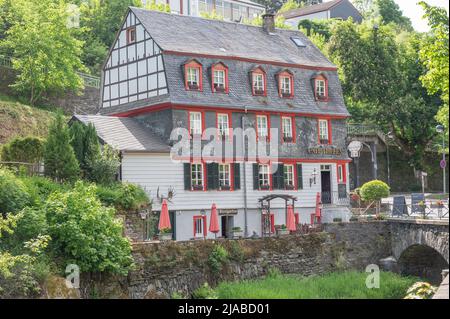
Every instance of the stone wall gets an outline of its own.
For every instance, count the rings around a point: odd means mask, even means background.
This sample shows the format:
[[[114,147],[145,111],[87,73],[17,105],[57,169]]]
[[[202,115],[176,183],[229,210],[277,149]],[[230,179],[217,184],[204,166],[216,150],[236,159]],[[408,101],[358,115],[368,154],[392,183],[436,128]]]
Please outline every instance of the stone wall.
[[[294,273],[309,276],[344,269],[364,269],[368,264],[377,263],[380,259],[391,255],[389,226],[386,222],[334,224],[324,225],[325,232],[303,235],[274,238],[231,240],[206,240],[183,242],[144,243],[134,244],[133,251],[136,267],[127,277],[105,277],[94,280],[82,279],[82,289],[84,297],[121,298],[169,298],[175,293],[188,297],[196,289],[206,282],[213,286],[222,281],[251,279],[263,276],[272,268],[276,268],[285,273]],[[213,248],[220,244],[228,251],[229,256],[221,271],[214,271],[209,261]]]
[[[86,87],[80,95],[75,94],[72,92],[68,92],[60,96],[55,96],[49,97],[42,103],[54,106],[61,107],[66,113],[71,114],[77,113],[78,114],[93,114],[97,113],[99,106],[100,94],[100,90],[92,87]],[[12,96],[14,93],[10,86],[15,80],[16,73],[12,69],[3,67],[0,66],[0,93]]]

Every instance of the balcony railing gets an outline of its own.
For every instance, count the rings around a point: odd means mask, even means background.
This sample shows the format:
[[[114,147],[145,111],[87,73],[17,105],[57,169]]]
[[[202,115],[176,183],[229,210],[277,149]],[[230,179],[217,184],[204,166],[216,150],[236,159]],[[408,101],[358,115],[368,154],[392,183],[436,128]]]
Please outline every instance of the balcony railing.
[[[325,205],[347,206],[351,205],[350,204],[350,198],[348,193],[346,192],[344,193],[336,191],[331,191],[329,192],[322,192],[321,195],[322,204]]]

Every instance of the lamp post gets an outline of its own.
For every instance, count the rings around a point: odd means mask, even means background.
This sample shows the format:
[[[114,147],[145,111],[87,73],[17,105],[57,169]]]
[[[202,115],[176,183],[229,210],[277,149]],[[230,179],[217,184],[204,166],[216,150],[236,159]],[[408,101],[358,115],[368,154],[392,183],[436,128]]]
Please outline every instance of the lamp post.
[[[445,148],[445,131],[444,126],[440,125],[437,125],[436,127],[436,131],[440,134],[442,134],[442,160],[440,164],[440,165],[443,170],[443,192],[445,195],[446,191],[446,167]]]

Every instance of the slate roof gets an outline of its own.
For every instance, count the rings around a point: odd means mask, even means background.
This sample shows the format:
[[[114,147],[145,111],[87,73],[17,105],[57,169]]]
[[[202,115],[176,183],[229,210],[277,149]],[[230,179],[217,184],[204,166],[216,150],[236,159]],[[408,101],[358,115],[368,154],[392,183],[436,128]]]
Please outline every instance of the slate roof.
[[[169,146],[163,142],[160,138],[150,132],[136,120],[132,118],[125,118],[109,116],[89,115],[74,115],[72,120],[77,120],[85,124],[91,123],[95,126],[98,136],[107,144],[121,151],[141,151],[159,153],[169,152],[170,150]]]
[[[163,51],[174,51],[192,54],[215,55],[226,57],[235,57],[318,67],[335,67],[309,40],[305,35],[298,31],[280,29],[276,29],[274,34],[270,35],[264,31],[262,27],[245,25],[246,24],[200,18],[196,17],[179,15],[147,10],[131,7],[131,11],[135,14]],[[300,48],[292,42],[291,37],[299,37],[307,46]]]
[[[301,8],[293,9],[279,14],[287,19],[316,13],[320,12],[327,11],[336,5],[337,5],[343,1],[344,0],[332,0],[332,1],[320,3],[315,5],[307,6]]]

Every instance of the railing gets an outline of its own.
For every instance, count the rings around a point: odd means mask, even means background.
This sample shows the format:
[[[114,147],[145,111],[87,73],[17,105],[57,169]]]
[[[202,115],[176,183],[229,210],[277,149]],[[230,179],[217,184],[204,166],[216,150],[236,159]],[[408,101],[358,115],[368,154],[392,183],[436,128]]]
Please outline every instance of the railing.
[[[347,135],[352,136],[350,135],[357,136],[365,136],[376,135],[380,137],[383,141],[384,142],[386,142],[386,136],[382,130],[376,125],[370,124],[362,124],[350,123],[348,124],[347,125]]]
[[[81,77],[86,87],[91,87],[95,88],[100,89],[100,84],[101,82],[100,77],[95,76],[87,74],[81,72],[77,72],[77,75]],[[11,58],[6,56],[0,55],[0,66],[8,68],[12,68],[12,60]]]
[[[412,204],[398,205],[394,206],[393,203],[387,203],[382,205],[381,208],[382,208],[380,212],[393,218],[403,218],[426,219],[449,219],[449,204],[448,200],[439,202],[433,201],[426,201],[421,204]]]
[[[349,194],[346,192],[344,193],[336,191],[333,191],[329,192],[322,192],[321,195],[321,200],[323,205],[329,205],[344,206],[348,206],[350,205],[350,201]]]

